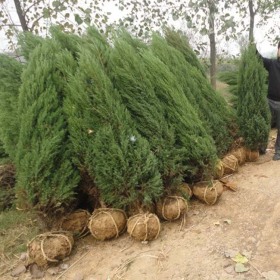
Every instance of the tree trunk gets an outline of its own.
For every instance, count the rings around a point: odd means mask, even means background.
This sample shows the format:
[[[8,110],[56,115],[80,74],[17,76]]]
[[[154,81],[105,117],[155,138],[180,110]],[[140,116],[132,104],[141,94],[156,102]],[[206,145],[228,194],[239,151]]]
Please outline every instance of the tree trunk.
[[[254,40],[254,21],[255,13],[253,9],[253,0],[249,0],[249,4],[250,20],[249,35],[249,42],[253,42]]]
[[[210,50],[210,78],[211,84],[214,89],[216,89],[216,51],[215,32],[215,13],[216,7],[215,9],[215,4],[214,0],[210,0],[209,2],[208,0],[209,10],[209,17],[208,21],[209,25],[209,30]]]
[[[14,0],[14,3],[16,8],[17,14],[19,18],[21,26],[23,31],[29,31],[29,30],[26,20],[25,16],[24,16],[22,8],[19,0]]]

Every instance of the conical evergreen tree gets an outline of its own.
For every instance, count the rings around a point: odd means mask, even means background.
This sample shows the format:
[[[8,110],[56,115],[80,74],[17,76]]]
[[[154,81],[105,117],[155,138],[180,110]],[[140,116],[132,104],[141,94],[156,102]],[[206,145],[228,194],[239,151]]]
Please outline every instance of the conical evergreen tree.
[[[83,45],[83,40],[80,36],[70,33],[68,33],[64,32],[60,26],[52,26],[50,29],[50,34],[52,38],[53,39],[61,45],[62,50],[67,50],[72,54],[75,59],[78,59],[78,55],[79,47],[82,43]]]
[[[18,148],[16,157],[17,183],[16,189],[19,206],[35,207],[47,213],[53,212],[56,208],[69,203],[74,196],[74,192],[79,180],[79,176],[71,162],[71,154],[68,143],[67,124],[62,108],[62,104],[63,100],[60,74],[57,69],[56,64],[56,53],[60,51],[59,45],[50,40],[45,40],[43,43],[36,47],[29,57],[29,62],[22,76],[22,85],[20,89],[19,102],[19,117],[21,121]]]
[[[28,61],[31,54],[34,49],[39,45],[43,43],[44,39],[41,37],[30,32],[22,32],[24,33],[20,33],[18,37],[19,51],[20,55],[21,55]]]
[[[142,54],[142,58],[148,72],[153,83],[154,89],[158,98],[162,103],[165,108],[165,112],[167,120],[174,127],[176,135],[176,144],[185,148],[185,163],[191,163],[185,174],[188,177],[195,175],[197,170],[206,172],[212,168],[212,166],[216,160],[216,149],[212,138],[206,131],[203,126],[203,124],[199,118],[197,112],[184,94],[181,86],[176,78],[165,64],[150,51],[144,51]]]
[[[233,113],[222,96],[218,93],[214,91],[209,82],[201,73],[197,68],[193,66],[185,60],[183,54],[171,46],[168,45],[166,40],[158,35],[154,34],[152,40],[151,48],[154,54],[164,62],[168,66],[170,70],[176,77],[178,82],[181,86],[185,95],[195,109],[203,123],[204,127],[214,140],[218,155],[221,156],[227,152],[233,141],[233,139],[230,131],[231,129],[232,120],[234,117]]]
[[[18,103],[19,88],[21,84],[21,76],[23,68],[23,65],[15,59],[4,55],[0,55],[0,138],[3,144],[3,148],[9,156],[12,161],[15,161],[16,147],[18,140],[19,132]]]
[[[162,183],[158,169],[158,164],[157,160],[151,151],[149,143],[139,135],[132,120],[130,115],[125,107],[121,102],[118,92],[114,90],[110,80],[105,73],[103,67],[100,63],[99,58],[102,57],[100,42],[96,41],[94,45],[81,48],[79,59],[79,66],[76,73],[69,78],[69,90],[65,103],[65,111],[67,112],[71,137],[77,157],[79,157],[79,164],[89,171],[89,173],[94,180],[100,192],[101,198],[108,206],[126,209],[134,205],[148,205],[155,199],[162,195]]]
[[[115,42],[110,59],[112,65],[110,71],[114,85],[121,90],[121,94],[123,101],[127,106],[136,122],[140,133],[146,137],[151,144],[153,140],[150,136],[155,135],[157,139],[162,138],[161,128],[163,128],[162,124],[166,123],[164,127],[173,128],[175,135],[173,144],[175,149],[181,150],[179,159],[183,162],[184,172],[184,176],[190,176],[195,174],[199,168],[211,162],[215,156],[215,148],[212,141],[205,132],[198,117],[179,87],[176,80],[165,66],[159,63],[161,62],[151,55],[152,62],[149,64],[148,59],[143,62],[143,57],[136,53],[134,47],[121,38]],[[193,147],[197,145],[198,151]],[[162,72],[160,67],[165,67]],[[195,157],[191,156],[192,150]],[[164,74],[164,78],[160,77]],[[167,131],[166,128],[162,131]],[[155,71],[156,74],[151,73]]]
[[[265,86],[266,76],[265,71],[261,63],[256,55],[256,51],[255,46],[250,46],[246,49],[245,49],[242,55],[239,71],[238,82],[238,91],[237,110],[238,122],[241,136],[244,138],[244,142],[246,147],[252,150],[259,150],[259,148],[266,147],[269,135],[270,127],[270,113],[266,98],[266,84]]]
[[[145,67],[140,57],[126,41],[124,37],[120,37],[114,43],[114,47],[110,55],[109,66],[108,72],[112,80],[115,87],[119,90],[122,101],[129,110],[139,132],[143,136],[149,141],[152,150],[158,159],[159,163],[159,169],[164,182],[166,192],[172,192],[182,181],[182,177],[186,168],[183,163],[184,157],[183,155],[185,148],[180,146],[175,146],[176,136],[172,125],[167,122],[165,110],[155,93],[154,88],[153,81],[149,79]]]
[[[189,41],[187,37],[181,32],[170,28],[165,28],[164,33],[166,41],[167,39],[168,44],[176,49],[181,52],[184,56],[186,61],[197,69],[198,69],[202,76],[206,77],[206,73],[205,69],[198,59],[195,53],[189,43]]]

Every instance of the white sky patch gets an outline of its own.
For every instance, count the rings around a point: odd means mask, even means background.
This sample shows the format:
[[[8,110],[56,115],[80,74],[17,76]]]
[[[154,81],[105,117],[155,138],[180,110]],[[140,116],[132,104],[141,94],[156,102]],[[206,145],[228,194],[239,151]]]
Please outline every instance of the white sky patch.
[[[276,55],[276,46],[269,42],[267,38],[267,34],[273,29],[273,33],[280,34],[280,19],[279,15],[274,15],[268,20],[268,24],[260,29],[256,24],[255,31],[255,37],[258,49],[263,56],[272,57]],[[220,40],[221,36],[217,36],[217,40],[216,44],[217,48],[217,53],[222,55],[223,50],[227,50],[228,53],[234,56],[240,55],[240,46],[238,42],[231,40],[230,41]],[[125,16],[129,11],[120,11],[116,6],[113,1],[109,2],[104,2],[102,8],[104,12],[110,12],[109,21],[108,23],[111,24],[117,21],[121,18]],[[4,5],[9,12],[12,18],[14,24],[19,24],[19,21],[14,4],[13,0],[7,0]],[[8,51],[8,41],[5,36],[3,31],[0,31],[0,52]],[[186,26],[183,21],[174,21],[170,19],[170,25],[172,25],[183,30],[186,30],[188,34],[192,35],[192,30],[188,30]],[[196,34],[190,40],[191,44],[194,48],[196,44],[196,40],[204,40],[209,46],[209,40],[207,36],[202,37]],[[54,24],[48,20],[42,19],[41,23],[47,25]],[[86,2],[86,0],[81,0],[78,5],[83,6],[83,2]],[[203,56],[209,56],[209,51],[201,55]],[[71,19],[74,23],[74,15],[71,15]],[[248,31],[246,31],[243,36],[247,37]],[[81,26],[83,30],[86,26],[84,24]],[[44,36],[46,34],[40,34]]]

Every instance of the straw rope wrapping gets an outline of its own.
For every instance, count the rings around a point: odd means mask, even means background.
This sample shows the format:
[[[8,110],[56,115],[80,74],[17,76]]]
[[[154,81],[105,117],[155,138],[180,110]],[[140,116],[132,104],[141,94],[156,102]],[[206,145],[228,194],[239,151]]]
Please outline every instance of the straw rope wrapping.
[[[146,230],[145,237],[143,240],[143,241],[147,241],[148,237],[148,222],[151,218],[155,218],[158,224],[158,230],[156,236],[152,239],[157,239],[158,236],[160,232],[161,226],[159,219],[155,214],[147,213],[143,214],[138,214],[133,216],[128,219],[128,224],[133,218],[134,220],[137,216],[138,217],[132,228],[131,232],[129,234],[132,238],[132,235],[136,227],[139,223],[140,222],[144,224]]]
[[[123,210],[115,208],[100,208],[95,210],[90,218],[88,227],[90,231],[94,238],[99,239],[101,239],[93,232],[92,227],[92,223],[95,218],[102,214],[108,215],[112,221],[116,232],[116,235],[112,238],[116,238],[125,230],[125,226],[120,232],[119,229],[114,218],[111,213],[112,212],[114,211],[122,213],[124,215],[125,219],[127,219],[127,215],[126,214]]]
[[[218,196],[218,194],[216,186],[217,182],[214,184],[213,185],[213,181],[211,181],[211,185],[213,186],[210,187],[206,186],[204,192],[204,200],[206,203],[206,204],[210,205],[214,205],[216,203]],[[214,188],[215,193],[215,197],[213,201],[214,202],[208,202],[206,198],[207,192],[209,189],[211,192]]]
[[[238,163],[241,165],[245,163],[246,159],[246,152],[244,148],[242,147],[238,148],[237,150],[233,151],[233,155],[238,159]]]
[[[44,260],[48,261],[49,262],[58,262],[61,260],[53,259],[49,258],[46,254],[44,248],[44,244],[46,239],[50,237],[64,237],[67,242],[69,246],[69,248],[68,252],[66,256],[67,256],[71,253],[72,249],[72,243],[69,237],[65,234],[63,234],[63,231],[58,231],[60,232],[49,232],[42,234],[38,235],[31,240],[28,244],[28,246],[36,239],[41,239],[40,246],[41,252]]]
[[[182,212],[184,213],[188,211],[188,206],[187,202],[183,197],[179,196],[169,196],[165,198],[163,204],[162,209],[162,213],[161,213],[163,218],[168,221],[168,220],[171,221],[169,220],[174,220],[178,219],[181,215],[182,214],[179,202],[179,200],[182,200],[186,206],[186,211]],[[170,199],[168,198],[175,199],[177,203],[177,205],[178,213],[176,217],[174,219],[170,219],[166,217],[164,211],[165,213],[165,207],[167,199]]]
[[[227,156],[222,160],[223,162],[225,173],[227,173],[226,170],[227,169],[232,171],[233,172],[237,171],[238,167],[238,160],[234,155],[231,155]]]

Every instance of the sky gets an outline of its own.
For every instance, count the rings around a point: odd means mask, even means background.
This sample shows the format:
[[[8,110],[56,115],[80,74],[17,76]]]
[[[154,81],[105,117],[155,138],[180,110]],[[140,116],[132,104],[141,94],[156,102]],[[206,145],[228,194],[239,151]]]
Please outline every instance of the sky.
[[[269,28],[271,24],[278,26],[280,25],[279,14],[278,17],[272,18],[268,20],[268,24],[262,28],[255,27],[255,34],[254,34],[258,49],[261,54],[266,57],[271,57],[275,56],[277,51],[276,46],[271,44],[267,39],[266,33]],[[228,49],[230,54],[234,55],[238,55],[240,51],[239,48],[239,43],[230,41],[232,42],[217,42],[217,47],[224,48]],[[15,24],[19,24],[19,22],[13,0],[6,0],[5,3],[6,7],[10,12],[12,18]],[[8,42],[5,36],[3,31],[0,31],[0,52],[4,52],[8,51]],[[116,8],[112,5],[108,4],[103,8],[112,11],[111,21],[115,20],[120,17],[122,12],[116,10]],[[179,22],[175,23],[171,23],[178,28],[182,27]],[[279,32],[279,26],[278,29]]]

